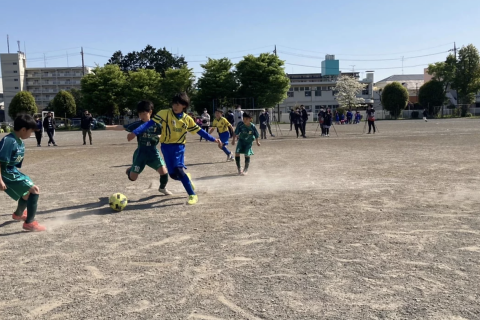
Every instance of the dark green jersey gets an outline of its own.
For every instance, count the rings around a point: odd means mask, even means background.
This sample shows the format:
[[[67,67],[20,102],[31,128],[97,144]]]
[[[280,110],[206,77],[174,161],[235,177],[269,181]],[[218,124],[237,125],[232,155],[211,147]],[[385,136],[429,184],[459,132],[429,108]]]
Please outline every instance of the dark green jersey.
[[[240,122],[237,126],[235,130],[235,135],[237,135],[239,140],[247,143],[251,143],[256,139],[258,139],[259,135],[258,131],[253,123],[250,124],[250,126],[246,126],[243,122]]]
[[[17,168],[21,167],[24,158],[25,150],[24,142],[13,133],[11,133],[4,137],[0,142],[0,163],[2,175],[5,173],[14,174],[18,172]]]
[[[159,142],[159,136],[161,133],[161,128],[162,128],[161,124],[155,123],[155,125],[150,127],[142,134],[137,136],[138,147],[151,147],[156,148]],[[137,121],[130,124],[124,125],[125,131],[131,132],[140,126],[145,123],[142,121]]]

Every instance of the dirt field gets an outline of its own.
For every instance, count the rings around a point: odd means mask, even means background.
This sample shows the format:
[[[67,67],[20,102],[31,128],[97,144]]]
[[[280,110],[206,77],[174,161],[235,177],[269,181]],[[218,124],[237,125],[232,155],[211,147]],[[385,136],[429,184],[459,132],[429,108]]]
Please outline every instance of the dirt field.
[[[190,136],[185,160],[198,190],[199,205],[185,206],[186,195],[180,183],[170,179],[169,187],[176,195],[168,197],[158,194],[158,174],[147,168],[136,183],[128,181],[125,172],[137,144],[126,142],[126,132],[94,132],[94,146],[82,146],[80,132],[57,133],[57,147],[36,148],[34,139],[28,139],[23,171],[32,177],[42,191],[37,219],[50,229],[45,233],[21,232],[21,223],[9,221],[16,204],[4,194],[0,194],[0,319],[199,319],[210,320],[233,319],[453,319],[480,319],[480,120],[449,120],[378,122],[380,133],[362,136],[363,125],[337,126],[338,138],[332,128],[330,138],[313,137],[316,125],[308,124],[307,139],[295,139],[292,134],[262,141],[262,147],[255,147],[249,176],[238,177],[234,163],[226,163],[224,154],[212,143],[198,142],[197,136]],[[124,212],[113,214],[107,204],[107,197],[114,192],[125,193],[130,203]]]

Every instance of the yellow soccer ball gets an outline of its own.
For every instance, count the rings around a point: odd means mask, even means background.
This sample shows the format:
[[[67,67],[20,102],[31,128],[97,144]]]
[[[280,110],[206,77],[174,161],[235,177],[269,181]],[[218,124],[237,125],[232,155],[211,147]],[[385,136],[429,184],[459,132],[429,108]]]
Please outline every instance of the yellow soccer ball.
[[[109,199],[109,204],[112,209],[116,211],[121,211],[127,206],[128,200],[126,196],[120,193],[116,193],[112,195],[111,195]]]

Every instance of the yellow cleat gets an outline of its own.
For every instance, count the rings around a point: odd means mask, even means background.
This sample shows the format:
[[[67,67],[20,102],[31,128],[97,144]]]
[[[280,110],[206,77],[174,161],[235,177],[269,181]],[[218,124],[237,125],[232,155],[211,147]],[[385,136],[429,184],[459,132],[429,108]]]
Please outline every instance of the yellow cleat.
[[[197,203],[198,201],[198,196],[196,195],[190,195],[188,200],[187,203],[189,205],[193,205]]]
[[[192,180],[191,175],[190,173],[185,174],[187,175],[190,181],[191,185],[193,189],[194,190],[195,190],[195,186]]]

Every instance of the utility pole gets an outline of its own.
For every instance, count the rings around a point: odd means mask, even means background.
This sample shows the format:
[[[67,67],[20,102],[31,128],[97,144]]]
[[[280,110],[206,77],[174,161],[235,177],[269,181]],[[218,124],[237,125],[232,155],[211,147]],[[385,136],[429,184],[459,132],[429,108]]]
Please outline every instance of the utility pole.
[[[45,52],[44,55],[44,66],[46,69],[46,61]]]
[[[81,51],[82,63],[82,71],[84,77],[85,74],[85,69],[84,60],[84,56],[83,47],[81,47]]]
[[[279,118],[275,119],[275,116],[273,110],[272,112],[273,120],[277,120],[278,125],[280,122],[280,107],[278,103],[277,105],[277,117]],[[273,51],[276,57],[277,57],[277,53],[276,44],[274,47],[274,51]]]
[[[8,53],[10,53],[9,40],[9,36],[7,33],[7,45]]]
[[[275,56],[277,56],[277,52],[276,45],[275,45],[274,49],[273,53],[274,51]]]
[[[404,73],[404,68],[403,70],[404,62],[404,57],[403,55],[401,59],[402,61],[402,76]]]

